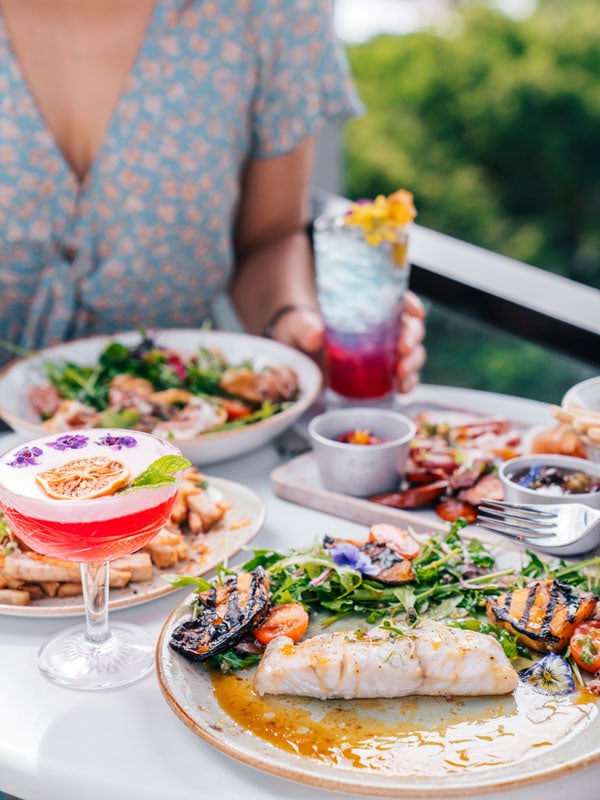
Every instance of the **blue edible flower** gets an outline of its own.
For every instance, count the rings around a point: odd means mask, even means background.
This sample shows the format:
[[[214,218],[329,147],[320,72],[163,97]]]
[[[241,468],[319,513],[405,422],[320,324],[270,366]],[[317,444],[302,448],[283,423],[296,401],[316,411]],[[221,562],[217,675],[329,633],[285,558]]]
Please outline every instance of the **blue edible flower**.
[[[328,550],[334,562],[340,566],[344,566],[349,567],[368,576],[375,576],[380,570],[367,555],[356,546],[348,542],[340,542]]]
[[[554,653],[549,653],[530,667],[519,671],[519,676],[522,681],[530,685],[534,690],[544,694],[559,696],[568,694],[574,691],[575,684],[571,668],[567,661],[559,655]]]
[[[518,482],[518,484],[527,488],[534,489],[540,485],[540,474],[543,468],[543,465],[535,465],[530,467],[526,474],[522,476]]]

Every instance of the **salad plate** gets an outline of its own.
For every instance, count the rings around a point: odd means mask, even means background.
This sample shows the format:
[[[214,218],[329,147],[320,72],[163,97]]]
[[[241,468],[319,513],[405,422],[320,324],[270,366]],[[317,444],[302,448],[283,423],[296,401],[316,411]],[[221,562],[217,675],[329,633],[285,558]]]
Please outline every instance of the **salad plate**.
[[[247,421],[240,419],[229,421],[220,428],[193,435],[189,430],[173,436],[172,430],[165,433],[194,464],[202,466],[243,455],[271,441],[299,418],[312,404],[320,393],[322,378],[320,370],[312,360],[295,349],[266,338],[233,332],[192,329],[170,329],[146,333],[157,346],[174,353],[178,364],[197,353],[200,348],[219,351],[228,366],[248,365],[256,372],[272,368],[290,368],[297,374],[299,389],[293,400],[264,409],[265,404]],[[144,337],[140,332],[131,331],[109,336],[95,336],[49,347],[27,357],[12,362],[0,372],[0,415],[21,437],[30,438],[54,431],[44,424],[32,401],[32,389],[49,384],[49,369],[63,377],[65,364],[73,364],[76,368],[68,379],[80,386],[90,380],[86,374],[79,374],[78,367],[98,368],[100,358],[110,343],[117,342],[128,348],[137,348]],[[98,385],[98,377],[93,375],[94,390],[106,393],[108,386]],[[122,423],[111,427],[134,427]],[[208,373],[207,380],[213,380],[213,375]]]
[[[223,498],[230,505],[223,518],[202,535],[202,549],[197,559],[190,563],[184,562],[186,574],[198,577],[209,573],[222,563],[226,563],[256,536],[262,528],[266,513],[266,506],[261,497],[252,490],[238,483],[222,478],[205,476],[209,487]],[[123,588],[111,588],[109,598],[109,610],[139,605],[176,591],[168,578],[182,568],[176,566],[160,569],[153,565],[151,579],[146,581],[131,581]],[[0,603],[0,615],[31,617],[49,617],[78,616],[85,613],[81,594],[73,597],[33,599],[30,604],[21,606]]]
[[[186,660],[172,649],[169,643],[173,631],[190,616],[193,593],[172,612],[161,632],[157,647],[157,670],[161,691],[172,712],[200,739],[236,760],[264,772],[308,786],[371,797],[463,797],[518,788],[563,776],[600,761],[600,725],[598,698],[584,687],[563,696],[541,693],[523,679],[511,694],[482,697],[408,697],[346,700],[267,695],[261,697],[252,689],[253,667],[230,673]],[[513,564],[518,571],[523,553],[507,544],[505,548],[495,548],[498,563]],[[326,628],[356,631],[365,620],[351,616]],[[308,636],[322,632],[318,619],[309,627]]]

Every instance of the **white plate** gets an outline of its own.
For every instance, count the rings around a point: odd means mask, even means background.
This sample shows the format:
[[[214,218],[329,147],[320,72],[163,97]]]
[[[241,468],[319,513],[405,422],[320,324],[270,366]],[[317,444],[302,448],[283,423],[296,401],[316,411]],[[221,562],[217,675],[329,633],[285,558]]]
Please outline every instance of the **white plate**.
[[[265,503],[253,490],[234,482],[220,478],[205,476],[210,486],[220,491],[231,506],[222,520],[205,535],[206,550],[201,560],[186,573],[198,576],[208,574],[219,564],[235,555],[258,534],[264,522],[266,511]],[[109,590],[109,609],[115,609],[138,605],[175,591],[164,575],[177,573],[177,567],[162,570],[154,567],[151,581],[130,582],[125,588]],[[28,606],[15,606],[0,603],[0,614],[15,616],[38,617],[54,617],[82,615],[84,611],[81,595],[70,598],[46,598],[32,601]]]
[[[553,699],[521,684],[508,696],[448,698],[418,697],[353,701],[337,700],[322,701],[295,697],[260,697],[251,690],[251,672],[225,675],[213,673],[201,665],[191,663],[173,651],[168,644],[171,631],[188,616],[191,594],[171,615],[162,629],[157,646],[157,669],[160,688],[170,708],[192,732],[218,750],[261,771],[313,787],[366,796],[415,798],[464,797],[519,787],[564,776],[600,761],[600,721],[598,699],[586,692]],[[312,744],[315,740],[322,750],[327,743],[331,749],[324,757],[313,753]]]
[[[206,433],[189,440],[177,440],[178,447],[195,465],[204,465],[221,461],[247,453],[271,440],[287,428],[314,402],[321,388],[321,372],[312,360],[298,351],[269,339],[231,332],[190,329],[173,329],[150,332],[158,344],[186,354],[193,353],[200,346],[219,348],[228,362],[235,364],[248,360],[258,369],[270,365],[288,365],[298,373],[301,390],[299,399],[289,408],[269,418],[240,428],[212,433]],[[28,399],[28,392],[32,385],[48,382],[43,362],[59,362],[67,360],[80,365],[95,365],[99,355],[109,341],[116,340],[130,346],[140,341],[139,332],[127,332],[111,336],[100,336],[81,339],[47,348],[26,359],[21,359],[6,366],[0,373],[0,416],[18,433],[27,438],[47,433]]]

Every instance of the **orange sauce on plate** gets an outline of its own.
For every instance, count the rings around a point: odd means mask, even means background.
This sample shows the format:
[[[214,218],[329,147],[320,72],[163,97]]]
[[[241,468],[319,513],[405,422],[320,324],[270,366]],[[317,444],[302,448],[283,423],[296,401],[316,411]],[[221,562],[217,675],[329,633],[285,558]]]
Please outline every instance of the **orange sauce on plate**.
[[[212,682],[218,703],[229,718],[261,739],[282,750],[337,767],[410,775],[450,774],[505,765],[530,758],[563,742],[586,727],[598,713],[597,698],[584,691],[560,699],[540,694],[525,686],[519,686],[511,696],[456,698],[411,697],[388,699],[334,700],[323,701],[289,696],[260,696],[252,689],[252,673],[224,674],[214,672]]]

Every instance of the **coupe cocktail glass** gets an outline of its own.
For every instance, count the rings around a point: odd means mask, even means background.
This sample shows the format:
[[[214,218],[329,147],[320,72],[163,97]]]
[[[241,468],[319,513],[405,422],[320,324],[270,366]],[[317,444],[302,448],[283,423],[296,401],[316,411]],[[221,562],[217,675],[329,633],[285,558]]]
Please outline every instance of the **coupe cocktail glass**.
[[[126,623],[108,624],[109,562],[140,549],[159,532],[169,517],[178,489],[179,473],[174,473],[175,482],[87,499],[58,499],[49,496],[36,480],[36,475],[82,459],[108,459],[122,463],[133,479],[163,455],[182,455],[170,442],[152,435],[134,431],[114,429],[90,429],[80,432],[43,437],[14,448],[0,458],[0,505],[11,528],[22,541],[37,553],[80,563],[86,619],[85,625],[71,626],[42,646],[38,658],[40,669],[47,678],[63,686],[76,689],[109,689],[128,684],[146,675],[153,668],[155,643],[151,635],[140,627]]]
[[[325,326],[325,368],[328,388],[338,397],[362,401],[385,398],[393,392],[398,358],[397,350],[403,298],[409,280],[409,264],[406,256],[408,233],[406,227],[394,230],[394,241],[369,242],[364,230],[358,225],[349,225],[343,215],[326,215],[316,219],[314,227],[314,249],[319,302]]]

